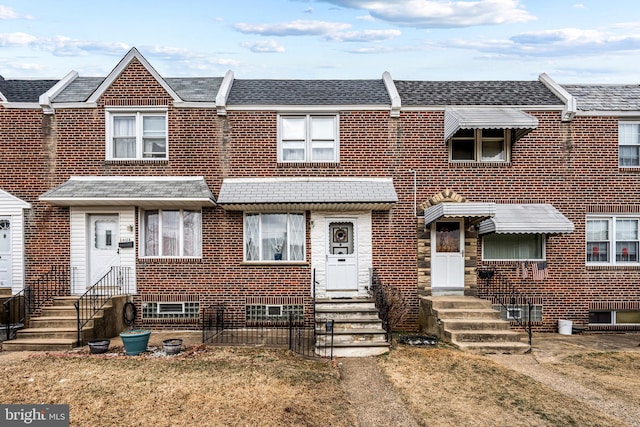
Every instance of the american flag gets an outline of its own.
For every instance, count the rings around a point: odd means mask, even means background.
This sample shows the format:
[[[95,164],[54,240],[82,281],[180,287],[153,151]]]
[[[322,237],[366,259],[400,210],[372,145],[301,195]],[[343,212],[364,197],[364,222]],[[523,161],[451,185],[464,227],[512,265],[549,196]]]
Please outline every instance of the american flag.
[[[532,276],[533,280],[543,280],[547,278],[548,278],[548,270],[546,261],[543,261],[539,262],[533,262],[532,265]]]

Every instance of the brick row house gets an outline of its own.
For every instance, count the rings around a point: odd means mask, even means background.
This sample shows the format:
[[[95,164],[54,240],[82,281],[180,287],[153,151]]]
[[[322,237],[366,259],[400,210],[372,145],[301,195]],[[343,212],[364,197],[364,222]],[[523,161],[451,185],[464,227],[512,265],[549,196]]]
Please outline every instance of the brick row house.
[[[204,308],[224,303],[226,309],[252,320],[289,315],[313,317],[316,301],[356,301],[368,298],[373,277],[401,296],[404,314],[396,329],[415,330],[422,324],[427,299],[439,296],[480,296],[501,310],[485,288],[497,277],[533,305],[530,318],[538,331],[555,331],[559,319],[570,319],[575,326],[597,330],[637,330],[640,326],[640,264],[639,253],[640,191],[640,87],[635,85],[559,85],[543,73],[536,81],[396,81],[387,73],[372,80],[238,80],[230,70],[224,76],[201,78],[165,78],[135,49],[130,50],[107,77],[82,77],[73,71],[60,80],[0,80],[0,141],[4,154],[0,166],[0,284],[14,295],[57,265],[69,268],[68,294],[81,295],[115,267],[127,270],[127,289],[138,311],[137,326],[182,329],[199,328]],[[520,315],[520,306],[502,312],[505,319]]]

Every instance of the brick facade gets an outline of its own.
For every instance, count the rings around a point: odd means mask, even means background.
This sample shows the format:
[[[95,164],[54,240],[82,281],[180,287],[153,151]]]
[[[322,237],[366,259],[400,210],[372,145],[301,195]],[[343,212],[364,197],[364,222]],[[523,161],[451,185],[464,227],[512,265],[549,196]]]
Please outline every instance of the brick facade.
[[[39,195],[75,176],[203,176],[215,197],[225,177],[391,177],[399,200],[390,211],[372,211],[373,266],[383,281],[401,289],[411,308],[400,327],[410,330],[418,326],[418,295],[430,293],[430,236],[421,216],[432,197],[448,189],[471,202],[522,203],[551,203],[575,224],[575,233],[547,236],[546,255],[550,276],[542,282],[517,276],[514,262],[482,262],[480,237],[468,221],[465,245],[465,293],[476,294],[476,267],[492,266],[511,279],[521,291],[542,302],[545,317],[538,329],[552,331],[560,318],[573,319],[577,325],[587,325],[589,309],[639,306],[640,266],[616,267],[585,267],[585,218],[588,213],[640,213],[640,170],[618,168],[618,117],[578,116],[568,123],[561,121],[561,111],[526,111],[539,120],[538,128],[512,145],[511,160],[505,164],[451,163],[444,139],[444,112],[431,109],[403,111],[397,119],[386,109],[363,111],[340,110],[340,163],[286,164],[277,162],[277,110],[229,111],[222,117],[214,108],[180,107],[141,63],[134,59],[102,95],[95,108],[64,107],[47,116],[39,109],[0,108],[0,144],[4,149],[0,173],[0,188],[32,204],[25,216],[25,263],[27,284],[52,265],[69,263],[69,208],[53,206],[38,200]],[[306,214],[306,261],[295,265],[252,264],[243,262],[243,213],[209,206],[202,211],[202,259],[136,259],[137,298],[139,309],[144,301],[199,301],[201,308],[213,303],[222,303],[241,314],[248,301],[271,303],[290,298],[303,302],[310,313],[312,273],[310,266],[309,210]],[[163,106],[168,110],[169,159],[165,161],[111,161],[105,159],[105,108]],[[152,321],[147,326],[172,327],[194,326],[193,321]],[[415,206],[413,174],[417,182]]]

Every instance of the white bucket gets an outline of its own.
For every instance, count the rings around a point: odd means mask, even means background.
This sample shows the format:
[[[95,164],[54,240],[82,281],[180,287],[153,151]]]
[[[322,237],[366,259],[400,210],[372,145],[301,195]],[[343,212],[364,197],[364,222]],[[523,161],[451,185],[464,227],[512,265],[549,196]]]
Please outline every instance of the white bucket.
[[[566,335],[571,335],[572,333],[572,321],[570,320],[558,320],[558,330],[559,334]]]

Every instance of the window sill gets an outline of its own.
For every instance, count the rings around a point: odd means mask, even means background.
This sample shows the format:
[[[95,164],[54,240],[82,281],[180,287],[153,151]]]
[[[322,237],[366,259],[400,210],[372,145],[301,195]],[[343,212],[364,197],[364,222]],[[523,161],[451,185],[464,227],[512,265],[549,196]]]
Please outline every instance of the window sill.
[[[640,173],[640,166],[619,166],[618,168],[620,172],[639,173]]]
[[[124,159],[120,160],[112,159],[105,160],[105,165],[147,165],[151,164],[162,165],[168,165],[170,160],[166,159]]]
[[[534,263],[547,261],[544,259],[535,259],[505,260],[501,260],[483,259],[482,262],[483,264],[502,265],[513,265],[516,263],[526,262],[527,263]]]
[[[279,266],[308,266],[309,263],[305,261],[245,261],[241,262],[241,266],[266,266],[270,267]]]
[[[278,162],[276,167],[283,168],[339,168],[341,163],[337,162]]]
[[[458,162],[454,161],[449,161],[449,166],[456,167],[464,168],[471,167],[485,167],[489,168],[504,167],[510,167],[512,162],[478,162],[468,161],[466,162],[462,161]]]
[[[166,258],[162,257],[154,258],[147,258],[139,257],[138,260],[140,264],[196,264],[202,262],[202,258]]]
[[[596,271],[617,270],[640,270],[640,264],[629,264],[625,265],[621,264],[617,264],[613,265],[586,265],[587,271]]]

